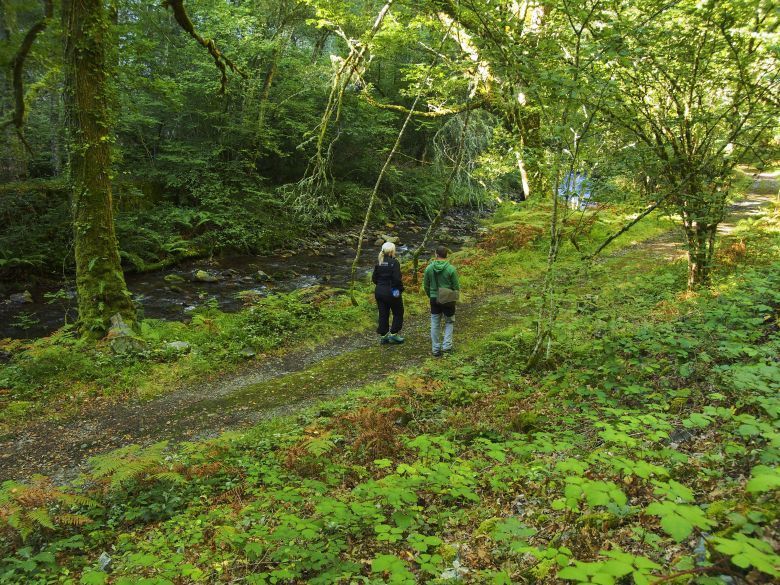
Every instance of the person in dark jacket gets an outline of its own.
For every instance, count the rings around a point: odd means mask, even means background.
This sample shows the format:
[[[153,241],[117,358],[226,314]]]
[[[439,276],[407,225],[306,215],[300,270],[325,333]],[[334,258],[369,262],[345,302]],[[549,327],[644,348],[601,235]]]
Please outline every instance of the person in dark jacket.
[[[378,257],[378,261],[372,275],[372,280],[375,285],[375,297],[378,308],[378,325],[377,332],[380,336],[380,344],[390,343],[399,344],[405,341],[399,334],[403,324],[404,307],[402,295],[404,288],[401,278],[400,262],[395,258],[396,252],[395,244],[389,242],[385,242]],[[388,324],[391,311],[393,316],[392,325]]]
[[[439,246],[436,250],[436,259],[429,264],[424,272],[423,287],[426,294],[430,300],[432,352],[434,357],[438,357],[445,353],[451,352],[453,347],[454,318],[456,306],[454,302],[442,304],[438,302],[438,287],[444,287],[460,291],[460,284],[456,269],[446,260],[448,252],[447,247]],[[442,337],[442,321],[444,325],[444,331]]]

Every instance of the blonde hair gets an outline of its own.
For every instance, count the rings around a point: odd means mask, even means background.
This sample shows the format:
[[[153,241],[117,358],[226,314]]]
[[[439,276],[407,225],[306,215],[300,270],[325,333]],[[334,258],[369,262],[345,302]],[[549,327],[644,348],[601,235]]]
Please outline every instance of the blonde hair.
[[[386,255],[394,257],[396,253],[396,247],[394,243],[390,242],[385,242],[382,246],[381,250],[378,256],[378,264],[382,264],[384,261]]]

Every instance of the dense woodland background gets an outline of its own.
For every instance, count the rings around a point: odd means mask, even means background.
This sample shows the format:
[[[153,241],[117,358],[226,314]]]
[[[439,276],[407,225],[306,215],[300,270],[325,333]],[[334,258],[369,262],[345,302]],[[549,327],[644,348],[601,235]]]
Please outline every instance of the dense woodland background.
[[[22,330],[37,318],[23,311],[42,299],[78,305],[78,318],[35,339],[0,339],[0,582],[30,585],[171,585],[183,583],[439,584],[586,583],[605,585],[764,585],[780,578],[780,197],[780,14],[772,0],[0,0],[0,317],[10,308]],[[455,207],[487,209],[450,257],[463,283],[452,355],[429,356],[428,299],[417,286],[428,248],[458,221]],[[379,244],[408,234],[402,256],[407,317],[404,345],[377,344],[373,289],[358,266],[370,267]],[[158,283],[173,318],[151,318],[126,272]],[[318,270],[338,267],[341,281],[321,275],[281,288],[298,251]],[[215,290],[231,296],[231,311],[221,309]],[[228,263],[230,255],[246,254],[240,272]]]
[[[0,239],[0,271],[6,276],[68,274],[75,268],[81,328],[102,335],[114,314],[136,321],[121,271],[155,269],[188,256],[262,251],[335,224],[410,214],[434,214],[452,205],[498,199],[576,195],[575,178],[587,178],[593,202],[635,203],[643,215],[657,207],[679,214],[690,254],[689,288],[708,283],[718,225],[723,219],[736,165],[771,161],[777,109],[776,14],[763,1],[720,3],[593,2],[589,4],[445,2],[189,2],[26,2],[2,3],[2,59],[6,66],[0,101],[3,126],[1,213],[7,226]],[[552,212],[550,262],[555,263],[569,212]],[[577,233],[566,236],[577,247]]]
[[[188,2],[194,23],[240,66],[243,75],[231,74],[224,94],[220,94],[220,77],[209,54],[184,32],[161,2],[129,2],[107,5],[112,23],[108,64],[112,118],[112,168],[119,242],[124,267],[139,270],[192,253],[209,254],[230,251],[259,252],[331,222],[346,224],[362,218],[367,191],[374,183],[385,153],[400,127],[400,114],[379,110],[359,98],[360,83],[357,79],[346,89],[340,121],[331,131],[337,138],[330,169],[334,181],[327,198],[311,214],[298,213],[284,188],[304,177],[312,152],[312,139],[328,97],[332,76],[346,43],[318,19],[316,4],[304,2]],[[64,118],[60,23],[54,18],[25,61],[26,139],[29,149],[16,137],[13,126],[5,127],[0,156],[4,229],[0,241],[1,270],[7,276],[19,271],[52,272],[73,269],[67,172],[68,152]],[[442,169],[452,137],[441,131],[447,119],[418,120],[406,134],[398,156],[382,187],[383,215],[430,214],[441,197]],[[361,77],[374,88],[374,94],[394,103],[409,104],[410,71],[430,54],[417,41],[435,44],[437,39],[414,39],[394,25]],[[42,15],[41,3],[8,1],[2,4],[2,59],[5,64],[0,93],[0,118],[13,110],[9,62],[26,32]],[[358,38],[370,24],[376,2],[333,5],[346,34]]]

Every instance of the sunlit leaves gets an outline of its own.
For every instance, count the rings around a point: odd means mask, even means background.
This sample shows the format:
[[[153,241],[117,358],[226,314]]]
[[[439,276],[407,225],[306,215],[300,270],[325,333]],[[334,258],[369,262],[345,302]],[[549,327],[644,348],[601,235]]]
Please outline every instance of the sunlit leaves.
[[[746,490],[751,493],[761,493],[775,490],[780,488],[780,470],[764,465],[760,465],[753,468],[751,472],[751,477],[746,486]]]
[[[660,517],[661,528],[674,539],[679,542],[690,536],[695,528],[702,529],[708,529],[715,525],[714,521],[707,518],[702,509],[697,506],[678,503],[666,500],[652,503],[645,509],[646,513]]]
[[[566,478],[566,485],[564,489],[564,503],[566,508],[573,510],[577,509],[581,500],[585,500],[589,506],[593,507],[598,506],[607,506],[613,504],[619,507],[625,506],[627,502],[627,498],[625,494],[617,485],[612,482],[592,480],[581,477],[575,476]],[[556,507],[555,501],[552,506]]]
[[[764,573],[780,578],[780,556],[775,553],[769,543],[759,539],[749,537],[742,534],[735,534],[733,538],[713,537],[712,540],[715,550],[730,557],[732,563],[741,568],[745,569],[753,567]]]
[[[604,553],[608,560],[593,562],[583,562],[575,561],[573,566],[566,567],[558,572],[559,578],[580,583],[595,583],[603,585],[612,585],[618,582],[620,578],[629,576],[636,585],[647,585],[650,581],[651,572],[661,568],[658,564],[643,556],[637,556],[615,549]]]

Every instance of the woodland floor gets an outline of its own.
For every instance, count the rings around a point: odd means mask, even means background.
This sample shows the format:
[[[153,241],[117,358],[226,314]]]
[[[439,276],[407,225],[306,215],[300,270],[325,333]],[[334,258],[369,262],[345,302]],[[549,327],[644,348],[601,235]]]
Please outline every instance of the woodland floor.
[[[130,444],[146,445],[162,440],[194,440],[212,437],[226,430],[245,427],[265,418],[288,414],[419,363],[430,357],[427,314],[408,318],[403,333],[408,341],[402,346],[378,346],[373,331],[361,331],[311,348],[292,350],[282,356],[250,364],[239,372],[183,388],[151,401],[138,400],[97,406],[67,420],[34,423],[0,442],[0,480],[26,478],[37,473],[45,474],[60,482],[74,476],[89,457]],[[526,299],[526,292],[539,283],[530,280],[462,304],[457,314],[455,340],[483,336],[511,325],[534,309]],[[601,261],[620,271],[631,265],[671,262],[684,257],[679,230],[671,230],[658,236],[605,255]],[[729,233],[738,220],[760,214],[760,209],[777,195],[777,178],[772,175],[759,175],[747,198],[734,204],[729,216],[720,228],[723,233]]]

